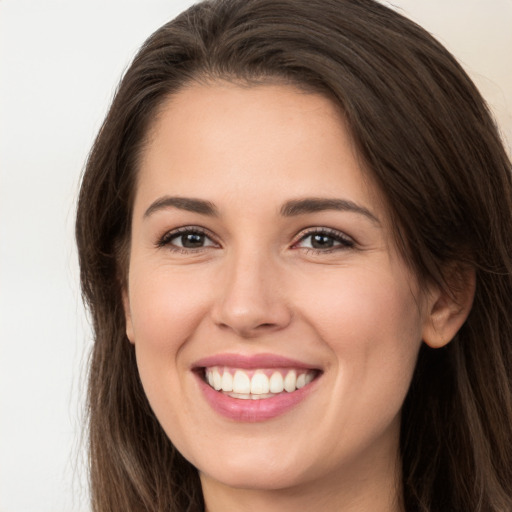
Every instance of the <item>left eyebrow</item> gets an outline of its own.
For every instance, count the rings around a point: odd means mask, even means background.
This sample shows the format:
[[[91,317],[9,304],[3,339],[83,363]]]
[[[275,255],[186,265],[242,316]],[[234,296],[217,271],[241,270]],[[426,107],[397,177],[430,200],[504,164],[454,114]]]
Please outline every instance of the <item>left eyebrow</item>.
[[[313,198],[305,198],[303,199],[287,201],[282,207],[280,212],[283,216],[288,217],[328,210],[344,211],[356,213],[366,217],[376,224],[381,225],[379,219],[368,209],[351,201],[343,199]]]

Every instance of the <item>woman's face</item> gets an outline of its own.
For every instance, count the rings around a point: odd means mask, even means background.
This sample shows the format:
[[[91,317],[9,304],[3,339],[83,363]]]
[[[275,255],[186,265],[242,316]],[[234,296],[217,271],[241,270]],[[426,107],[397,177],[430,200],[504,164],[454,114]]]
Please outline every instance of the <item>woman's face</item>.
[[[363,173],[342,116],[329,99],[282,85],[244,87],[222,82],[206,85],[193,85],[174,95],[164,106],[152,129],[140,166],[134,207],[128,287],[125,296],[128,338],[135,344],[138,368],[147,397],[164,430],[181,453],[199,469],[204,486],[213,481],[232,487],[275,489],[394,471],[398,446],[400,410],[411,379],[428,314],[416,280],[395,249],[385,207],[369,177]]]

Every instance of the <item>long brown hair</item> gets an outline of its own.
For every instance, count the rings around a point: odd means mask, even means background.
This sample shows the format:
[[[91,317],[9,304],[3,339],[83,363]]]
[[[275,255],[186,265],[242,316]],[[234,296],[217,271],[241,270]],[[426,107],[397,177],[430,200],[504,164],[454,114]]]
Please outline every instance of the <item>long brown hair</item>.
[[[476,292],[471,314],[455,338],[443,349],[422,348],[402,415],[401,444],[404,502],[407,511],[437,512],[458,511],[512,511],[512,196],[511,165],[485,103],[469,78],[448,51],[416,24],[372,0],[214,0],[197,4],[155,32],[144,44],[122,80],[110,110],[90,153],[80,192],[76,226],[83,294],[93,320],[95,339],[90,368],[88,397],[92,502],[94,511],[198,511],[204,509],[197,471],[174,448],[149,407],[139,379],[132,345],[127,341],[121,295],[127,264],[132,204],[139,156],[144,147],[145,137],[164,100],[189,82],[221,78],[250,84],[279,80],[328,95],[343,111],[364,165],[380,188],[392,214],[397,244],[421,281],[434,281],[454,292],[463,267],[476,271]]]

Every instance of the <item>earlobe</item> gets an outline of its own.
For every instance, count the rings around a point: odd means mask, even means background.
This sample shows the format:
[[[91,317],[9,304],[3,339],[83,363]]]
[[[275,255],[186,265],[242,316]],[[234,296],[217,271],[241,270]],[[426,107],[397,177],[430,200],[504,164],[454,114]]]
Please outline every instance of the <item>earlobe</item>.
[[[453,338],[464,323],[467,318],[472,307],[476,283],[476,278],[474,269],[467,268],[462,271],[455,272],[451,283],[448,283],[450,290],[448,290],[437,287],[435,291],[430,293],[427,302],[427,313],[424,324],[423,333],[423,341],[432,348],[440,348],[448,344]]]
[[[129,341],[133,344],[134,342],[133,326],[129,300],[127,290],[123,288],[122,297],[123,307],[125,316],[126,330],[126,334]]]

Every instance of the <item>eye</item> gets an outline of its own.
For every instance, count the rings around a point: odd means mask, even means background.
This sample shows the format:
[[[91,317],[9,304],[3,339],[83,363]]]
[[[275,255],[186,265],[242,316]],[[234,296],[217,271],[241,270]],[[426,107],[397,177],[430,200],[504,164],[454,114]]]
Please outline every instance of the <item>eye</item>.
[[[311,230],[302,235],[298,242],[293,247],[310,249],[319,252],[330,252],[334,250],[340,250],[354,247],[355,243],[350,237],[338,231],[325,228]]]
[[[194,250],[209,247],[218,247],[217,243],[213,241],[211,237],[206,234],[206,232],[199,228],[184,227],[166,233],[157,243],[157,247],[169,247],[170,249],[181,250]]]

